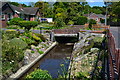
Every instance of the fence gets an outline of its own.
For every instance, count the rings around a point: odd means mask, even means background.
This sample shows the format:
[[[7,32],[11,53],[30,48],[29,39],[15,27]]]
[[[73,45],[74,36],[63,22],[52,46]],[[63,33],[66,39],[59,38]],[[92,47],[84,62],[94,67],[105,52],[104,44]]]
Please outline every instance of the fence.
[[[108,64],[109,68],[109,79],[112,80],[119,80],[120,78],[120,49],[117,49],[115,45],[115,39],[113,35],[111,34],[113,33],[110,33],[109,29],[107,34],[108,38],[108,49],[109,55],[108,53],[108,58],[109,66]]]

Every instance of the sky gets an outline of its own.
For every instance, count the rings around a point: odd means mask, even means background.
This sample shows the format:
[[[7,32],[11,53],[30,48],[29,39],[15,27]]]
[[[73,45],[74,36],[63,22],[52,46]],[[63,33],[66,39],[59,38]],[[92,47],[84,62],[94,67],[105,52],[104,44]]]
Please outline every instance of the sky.
[[[104,6],[104,4],[103,0],[86,0],[91,7],[96,6]],[[16,2],[23,3],[27,5],[30,3],[28,2],[37,2],[39,0],[11,0],[9,1]],[[44,0],[47,1],[56,1],[54,0]]]

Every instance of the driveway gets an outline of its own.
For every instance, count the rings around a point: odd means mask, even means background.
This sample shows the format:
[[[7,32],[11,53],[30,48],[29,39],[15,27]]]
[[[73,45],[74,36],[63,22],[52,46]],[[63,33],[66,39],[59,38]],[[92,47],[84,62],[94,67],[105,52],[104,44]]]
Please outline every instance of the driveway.
[[[115,38],[116,47],[119,48],[120,48],[120,27],[116,27],[112,26],[111,25],[110,30]]]

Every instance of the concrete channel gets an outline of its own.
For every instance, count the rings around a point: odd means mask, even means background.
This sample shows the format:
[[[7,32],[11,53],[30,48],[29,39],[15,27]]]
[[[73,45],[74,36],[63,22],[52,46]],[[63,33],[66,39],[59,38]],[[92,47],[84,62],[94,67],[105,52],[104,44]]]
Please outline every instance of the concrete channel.
[[[11,75],[9,79],[7,80],[12,80],[10,79],[17,80],[23,80],[24,77],[35,69],[37,68],[38,69],[46,70],[50,73],[53,78],[58,78],[58,76],[63,74],[61,70],[61,65],[62,63],[65,67],[66,71],[68,71],[70,66],[70,59],[72,54],[73,44],[72,42],[72,44],[64,43],[60,43],[54,42],[45,52],[43,55],[41,55],[28,65],[25,66],[18,70],[15,74]]]

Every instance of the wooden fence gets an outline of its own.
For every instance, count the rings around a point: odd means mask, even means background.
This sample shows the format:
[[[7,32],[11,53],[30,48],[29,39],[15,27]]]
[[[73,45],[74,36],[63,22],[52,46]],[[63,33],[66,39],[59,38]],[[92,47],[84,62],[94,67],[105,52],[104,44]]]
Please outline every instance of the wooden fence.
[[[108,58],[109,66],[108,64],[109,68],[109,79],[112,80],[119,80],[120,78],[120,49],[118,49],[116,48],[115,39],[111,32],[108,30],[107,37],[108,35],[108,49],[109,55],[108,53]]]

